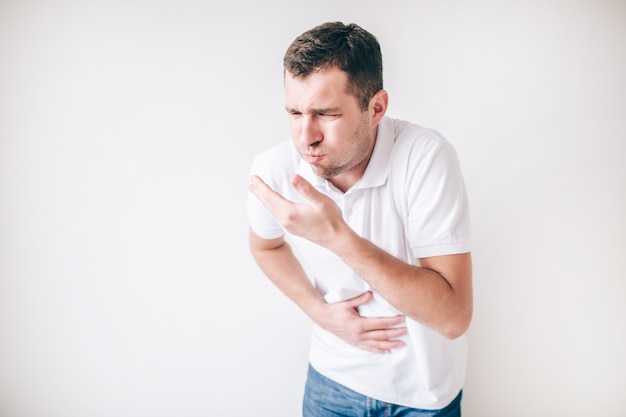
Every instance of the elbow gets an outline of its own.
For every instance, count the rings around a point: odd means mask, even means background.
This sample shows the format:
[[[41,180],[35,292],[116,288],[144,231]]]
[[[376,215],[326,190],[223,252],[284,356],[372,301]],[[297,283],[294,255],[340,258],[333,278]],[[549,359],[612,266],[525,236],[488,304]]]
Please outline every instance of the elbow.
[[[465,313],[454,319],[449,320],[446,325],[442,326],[439,330],[439,333],[447,339],[452,340],[459,338],[467,332],[471,324],[472,312],[470,311]]]
[[[460,327],[452,327],[445,329],[439,333],[446,338],[450,340],[454,340],[460,337],[465,334],[469,327],[469,326],[464,327],[458,326]]]

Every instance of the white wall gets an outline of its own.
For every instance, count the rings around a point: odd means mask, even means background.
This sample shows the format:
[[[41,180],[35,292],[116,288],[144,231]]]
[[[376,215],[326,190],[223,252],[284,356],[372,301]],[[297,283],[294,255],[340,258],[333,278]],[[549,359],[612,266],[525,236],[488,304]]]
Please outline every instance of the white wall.
[[[377,35],[383,47],[386,82],[391,98],[390,113],[442,131],[459,150],[472,204],[476,292],[464,416],[475,417],[625,415],[623,388],[626,375],[626,220],[626,4],[622,1],[358,1],[301,3],[279,0],[265,2],[139,1],[57,2],[5,0],[0,5],[0,415],[10,417],[298,416],[306,362],[309,322],[258,270],[248,254],[244,206],[248,166],[254,153],[287,137],[282,104],[281,57],[290,40],[303,31],[326,20],[357,22]]]

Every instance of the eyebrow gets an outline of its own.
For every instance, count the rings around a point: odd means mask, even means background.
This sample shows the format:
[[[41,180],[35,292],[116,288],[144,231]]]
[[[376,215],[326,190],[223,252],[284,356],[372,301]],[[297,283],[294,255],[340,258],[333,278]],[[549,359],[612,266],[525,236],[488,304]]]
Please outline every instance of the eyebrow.
[[[340,113],[341,109],[339,107],[336,107],[332,108],[319,108],[307,109],[312,112],[317,113]],[[300,113],[300,111],[293,108],[291,108],[287,106],[285,106],[285,110],[288,112],[296,112]]]

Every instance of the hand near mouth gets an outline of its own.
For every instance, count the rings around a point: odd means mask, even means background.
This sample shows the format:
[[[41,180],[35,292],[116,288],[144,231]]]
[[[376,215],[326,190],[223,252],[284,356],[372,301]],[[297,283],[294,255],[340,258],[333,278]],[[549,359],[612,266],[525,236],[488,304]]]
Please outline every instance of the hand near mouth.
[[[340,243],[340,237],[346,236],[346,232],[354,233],[345,222],[340,209],[332,199],[316,190],[307,180],[297,174],[291,179],[292,187],[307,199],[307,203],[295,203],[285,198],[270,187],[259,176],[251,176],[249,189],[280,224],[290,233],[304,238],[328,248]]]

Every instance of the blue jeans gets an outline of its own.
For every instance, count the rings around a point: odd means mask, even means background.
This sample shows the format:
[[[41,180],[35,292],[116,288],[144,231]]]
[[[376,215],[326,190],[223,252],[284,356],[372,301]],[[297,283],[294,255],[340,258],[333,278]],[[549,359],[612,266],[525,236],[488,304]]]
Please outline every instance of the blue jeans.
[[[424,410],[390,404],[367,397],[351,390],[325,377],[309,366],[303,404],[303,417],[460,417],[462,392],[447,406],[440,410]]]

